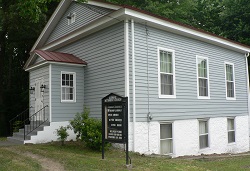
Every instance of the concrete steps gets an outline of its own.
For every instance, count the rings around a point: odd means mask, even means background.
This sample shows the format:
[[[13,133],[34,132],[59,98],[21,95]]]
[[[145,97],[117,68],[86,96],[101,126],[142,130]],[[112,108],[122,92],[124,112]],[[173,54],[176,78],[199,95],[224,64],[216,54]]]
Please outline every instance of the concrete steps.
[[[25,130],[26,134],[29,133],[28,136],[27,134],[24,141],[24,129],[19,129],[19,132],[15,132],[12,137],[7,137],[8,141],[18,144],[24,144],[25,139],[26,140],[30,140],[31,138],[31,136],[36,136],[38,131],[43,131],[45,126],[49,126],[51,124],[48,122],[46,122],[41,125],[35,129],[34,130],[34,125],[36,125],[36,123],[35,122],[31,122],[29,125],[25,125]]]

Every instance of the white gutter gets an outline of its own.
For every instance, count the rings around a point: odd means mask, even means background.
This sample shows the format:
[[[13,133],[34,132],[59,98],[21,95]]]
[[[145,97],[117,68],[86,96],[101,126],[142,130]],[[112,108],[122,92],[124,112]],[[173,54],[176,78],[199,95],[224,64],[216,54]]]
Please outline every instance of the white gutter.
[[[43,62],[37,65],[34,65],[30,67],[29,66],[26,70],[25,68],[25,71],[28,71],[42,66],[46,64],[52,64],[63,65],[72,66],[79,67],[83,67],[87,65],[83,64],[76,64],[72,63],[60,62],[46,61],[47,62]]]
[[[136,134],[135,136],[136,132],[136,108],[135,91],[135,64],[134,47],[134,21],[135,20],[131,19],[131,33],[132,49],[132,77],[133,93],[133,150],[135,153],[136,143]]]
[[[125,56],[125,97],[128,97],[128,134],[129,136],[130,129],[130,125],[129,127],[130,121],[130,106],[129,89],[129,43],[128,26],[128,21],[126,18],[124,25],[124,46],[125,44],[124,48],[125,52],[124,50]]]
[[[49,67],[49,112],[50,116],[49,121],[52,122],[52,93],[51,95],[52,91],[52,75],[51,77],[52,71],[52,64],[50,64]]]

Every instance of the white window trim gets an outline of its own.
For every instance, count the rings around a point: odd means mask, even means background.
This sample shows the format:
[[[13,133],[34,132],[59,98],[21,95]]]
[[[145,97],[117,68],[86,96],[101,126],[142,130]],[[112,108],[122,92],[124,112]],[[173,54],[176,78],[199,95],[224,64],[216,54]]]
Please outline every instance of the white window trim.
[[[199,151],[202,151],[210,148],[210,136],[209,132],[211,132],[209,130],[210,126],[209,119],[198,119],[198,138],[199,142],[198,140],[199,147]],[[208,135],[208,147],[202,148],[200,148],[200,135]],[[207,130],[209,131],[205,134],[200,134],[200,130],[199,132],[200,128],[200,121],[206,121],[208,126]]]
[[[176,90],[175,75],[175,50],[165,48],[161,47],[158,47],[157,50],[158,66],[158,92],[159,98],[176,98]],[[173,95],[162,95],[161,92],[161,84],[160,69],[160,50],[167,51],[167,52],[171,52],[172,54],[172,59],[173,75]]]
[[[226,100],[236,100],[236,96],[235,85],[235,75],[234,64],[229,62],[224,62],[224,66],[225,76],[225,84],[226,96]],[[234,85],[234,97],[227,97],[227,85],[226,70],[226,64],[231,65],[232,65],[233,69],[233,73]]]
[[[208,57],[204,57],[202,56],[196,55],[196,71],[197,77],[196,75],[197,79],[197,98],[200,99],[210,99],[210,86],[209,71],[209,62]],[[198,63],[198,59],[206,59],[207,61],[207,77],[208,83],[207,81],[208,87],[208,96],[199,96],[199,74]]]
[[[61,96],[60,94],[61,100],[61,102],[64,103],[69,103],[76,102],[76,73],[74,72],[61,71],[60,87],[61,91],[60,90]],[[73,81],[74,87],[73,85],[74,89],[73,100],[62,100],[62,74],[73,74]]]
[[[235,141],[233,142],[228,142],[229,145],[235,144],[236,142],[236,128],[235,130],[236,126],[235,121],[235,117],[228,117],[227,120],[227,142],[228,140],[228,131],[229,133],[228,126],[228,119],[233,119],[234,123],[234,130],[230,130],[230,131],[234,131],[234,137]]]
[[[174,123],[172,122],[160,122],[159,125],[160,123],[159,128],[159,132],[158,130],[159,134],[159,141],[158,145],[159,149],[159,154],[161,154],[161,140],[167,140],[172,139],[172,153],[164,154],[162,155],[170,155],[174,154],[175,149],[174,148],[174,128],[173,130],[174,126]],[[171,124],[172,126],[172,138],[161,139],[160,136],[160,132],[161,134],[160,129],[160,125],[164,125],[162,124]]]
[[[70,13],[67,15],[71,17],[71,19],[67,19],[68,23],[68,25],[73,24],[75,21],[76,17],[76,13],[74,12],[75,13]]]

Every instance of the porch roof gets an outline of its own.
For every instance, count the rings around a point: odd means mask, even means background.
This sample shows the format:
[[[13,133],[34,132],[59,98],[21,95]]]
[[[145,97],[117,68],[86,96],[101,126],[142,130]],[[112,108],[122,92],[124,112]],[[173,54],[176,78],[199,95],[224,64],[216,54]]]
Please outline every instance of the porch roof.
[[[54,52],[42,50],[35,50],[34,52],[42,58],[47,61],[54,62],[66,63],[77,64],[87,65],[87,63],[81,59],[77,57],[72,54],[58,52]]]

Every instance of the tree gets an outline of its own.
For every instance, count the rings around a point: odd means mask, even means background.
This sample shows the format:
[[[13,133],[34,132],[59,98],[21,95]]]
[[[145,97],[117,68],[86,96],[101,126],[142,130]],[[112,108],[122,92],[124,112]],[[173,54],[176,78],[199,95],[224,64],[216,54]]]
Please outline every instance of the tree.
[[[223,32],[222,36],[223,36],[229,39],[240,42],[245,44],[250,45],[250,11],[249,13],[250,6],[250,2],[247,0],[224,0],[224,9],[220,16],[222,21],[221,25]]]
[[[218,35],[222,35],[221,26],[221,20],[220,16],[224,8],[221,0],[195,0],[195,6],[193,10],[193,18],[190,22],[190,26],[191,25],[196,28],[200,28],[201,29]]]
[[[29,52],[32,46],[39,35],[46,22],[48,18],[51,14],[51,11],[47,8],[53,8],[52,13],[59,0],[0,0],[0,48],[1,46],[0,55],[0,123],[1,127],[0,132],[0,136],[6,136],[7,132],[7,126],[8,120],[15,115],[21,112],[24,108],[28,107],[28,73],[23,71],[23,67],[29,55]]]
[[[136,0],[138,1],[129,0],[123,1],[125,0],[107,0],[107,1],[118,4],[124,4],[132,6],[152,13],[161,16],[171,19],[175,21],[178,21],[182,23],[188,24],[190,23],[190,19],[192,19],[195,4],[193,0]]]

